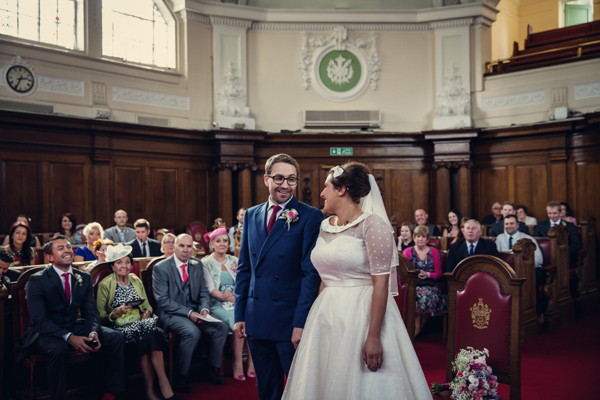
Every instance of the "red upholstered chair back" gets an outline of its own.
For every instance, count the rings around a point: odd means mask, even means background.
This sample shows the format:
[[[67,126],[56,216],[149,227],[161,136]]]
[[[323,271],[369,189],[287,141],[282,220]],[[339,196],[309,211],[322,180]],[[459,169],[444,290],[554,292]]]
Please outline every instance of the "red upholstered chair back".
[[[441,250],[442,250],[441,242],[440,238],[436,237],[429,237],[427,241],[427,245],[431,247],[435,247],[438,251]]]
[[[513,253],[511,252],[499,252],[500,256],[500,258],[508,264],[514,269],[515,263],[515,257]]]
[[[104,278],[113,273],[112,266],[109,264],[99,264],[94,266],[90,272],[91,279],[94,292],[94,296],[97,297],[98,285]]]
[[[140,265],[140,264],[139,260],[134,259],[134,261],[132,265],[131,273],[132,273],[139,277]]]
[[[39,265],[44,264],[44,253],[43,248],[38,248],[36,249],[35,250],[35,254],[34,263],[35,265]]]
[[[17,281],[11,284],[11,292],[13,312],[13,337],[18,338],[22,338],[27,329],[29,320],[29,314],[26,301],[26,291],[27,283],[31,275],[32,275],[45,269],[47,267],[33,267],[21,273]]]
[[[543,265],[547,265],[551,264],[551,247],[549,239],[544,237],[537,237],[539,238],[535,238],[539,246],[543,256]]]
[[[206,254],[210,254],[209,253],[208,243],[206,243],[203,236],[207,231],[205,226],[202,222],[198,221],[194,221],[190,223],[187,229],[187,233],[193,238],[193,241],[200,243],[205,250]]]
[[[525,279],[518,278],[514,270],[505,262],[495,257],[482,255],[476,255],[463,260],[452,273],[446,273],[449,286],[449,322],[447,354],[447,380],[452,381],[451,363],[459,351],[469,346],[481,350],[487,348],[490,353],[488,364],[500,381],[511,385],[511,400],[520,398],[520,303],[522,287]]]

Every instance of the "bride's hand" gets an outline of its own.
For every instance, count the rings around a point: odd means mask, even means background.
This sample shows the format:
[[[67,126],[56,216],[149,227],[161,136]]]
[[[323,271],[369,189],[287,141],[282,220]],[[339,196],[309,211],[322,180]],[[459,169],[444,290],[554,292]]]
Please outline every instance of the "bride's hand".
[[[379,338],[367,338],[362,349],[363,357],[368,369],[373,372],[375,372],[382,367],[383,359],[383,350],[381,342]]]

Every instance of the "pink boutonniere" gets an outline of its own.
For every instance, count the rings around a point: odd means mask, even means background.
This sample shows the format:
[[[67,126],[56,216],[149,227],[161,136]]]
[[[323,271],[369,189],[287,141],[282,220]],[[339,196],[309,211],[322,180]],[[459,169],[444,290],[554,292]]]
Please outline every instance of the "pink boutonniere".
[[[284,210],[281,215],[279,219],[284,219],[286,220],[285,224],[287,224],[287,228],[289,232],[289,230],[292,222],[294,222],[298,221],[299,217],[298,211],[294,209],[290,209],[288,210]]]

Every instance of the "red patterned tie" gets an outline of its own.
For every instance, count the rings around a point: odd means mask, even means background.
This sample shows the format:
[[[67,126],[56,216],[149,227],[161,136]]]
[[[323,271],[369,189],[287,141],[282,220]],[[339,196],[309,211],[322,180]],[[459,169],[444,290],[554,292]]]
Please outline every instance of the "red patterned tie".
[[[66,300],[69,305],[70,303],[71,294],[70,283],[70,273],[65,273],[61,276],[64,278],[65,282],[65,290]]]
[[[184,284],[187,283],[188,279],[188,275],[186,271],[187,264],[182,264],[181,267],[183,274],[183,282]]]
[[[281,208],[279,205],[274,205],[272,208],[272,213],[269,220],[267,227],[267,235],[269,234],[273,227],[275,223],[277,216],[278,211],[282,209]]]

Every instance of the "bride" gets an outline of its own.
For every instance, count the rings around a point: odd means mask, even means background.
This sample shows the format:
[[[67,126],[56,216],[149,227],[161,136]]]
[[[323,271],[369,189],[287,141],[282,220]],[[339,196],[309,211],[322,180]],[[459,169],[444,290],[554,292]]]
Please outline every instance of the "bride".
[[[300,344],[295,355],[282,399],[314,400],[319,399],[432,399],[429,388],[399,312],[390,293],[396,284],[395,269],[398,258],[391,228],[378,187],[364,164],[350,162],[330,170],[321,196],[325,201],[324,211],[334,216],[323,221],[317,241],[311,256],[311,261],[321,276],[323,289],[311,308]]]

